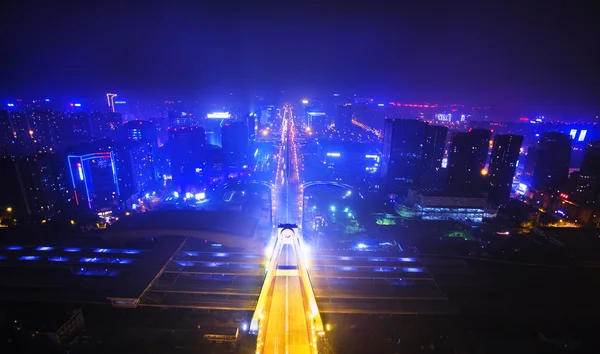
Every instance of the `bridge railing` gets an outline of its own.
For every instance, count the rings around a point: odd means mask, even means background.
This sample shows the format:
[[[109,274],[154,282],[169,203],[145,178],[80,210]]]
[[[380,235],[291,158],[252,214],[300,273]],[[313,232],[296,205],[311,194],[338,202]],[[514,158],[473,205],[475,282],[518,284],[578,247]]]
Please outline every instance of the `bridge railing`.
[[[296,238],[295,247],[298,251],[298,268],[303,291],[303,296],[307,302],[307,308],[309,312],[309,316],[311,319],[311,327],[317,335],[324,335],[324,328],[321,316],[317,306],[316,299],[306,264],[305,265],[307,256],[302,249],[301,243],[299,238]],[[315,339],[315,344],[316,342],[316,336]]]
[[[278,239],[276,242],[267,266],[265,278],[260,293],[256,308],[250,324],[250,332],[254,333],[258,333],[259,329],[262,325],[261,320],[264,319],[268,310],[268,298],[270,293],[272,293],[272,287],[274,278],[276,274],[276,269],[281,251],[282,246]]]

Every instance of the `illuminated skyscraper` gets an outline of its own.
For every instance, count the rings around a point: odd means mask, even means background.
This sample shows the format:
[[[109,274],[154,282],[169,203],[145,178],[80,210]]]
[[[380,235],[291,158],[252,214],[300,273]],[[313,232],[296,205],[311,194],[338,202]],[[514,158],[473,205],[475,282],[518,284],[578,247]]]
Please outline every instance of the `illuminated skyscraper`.
[[[243,122],[233,122],[231,123],[225,123],[222,129],[222,148],[225,160],[226,167],[229,172],[238,173],[248,169],[249,161],[249,133],[248,126]]]
[[[108,93],[106,94],[108,107],[111,112],[115,112],[115,107],[114,98],[117,97],[117,94],[112,93]]]
[[[337,106],[337,110],[335,118],[335,126],[337,130],[344,131],[348,131],[352,125],[352,121],[354,110],[354,106],[350,103],[345,103],[345,104]]]
[[[426,130],[426,134],[423,149],[423,169],[421,181],[422,187],[431,188],[438,187],[438,182],[440,178],[443,157],[446,144],[446,140],[448,133],[448,128],[442,126],[428,125]]]
[[[521,146],[523,141],[523,136],[513,135],[495,135],[490,162],[489,175],[489,190],[488,201],[499,205],[508,202]]]
[[[484,186],[482,174],[486,173],[485,169],[487,157],[489,149],[489,141],[491,137],[491,131],[483,129],[472,129],[471,131],[454,133],[449,154],[447,187],[454,190],[458,189],[463,190],[484,188]]]
[[[592,205],[600,203],[600,141],[587,142],[585,155],[580,169],[576,187],[574,193],[574,197],[579,201],[588,205]]]
[[[211,145],[222,146],[222,140],[221,135],[224,124],[230,120],[231,116],[228,112],[214,112],[207,115],[205,121],[206,142]]]
[[[1,180],[2,184],[10,187],[0,190],[0,203],[10,205],[15,213],[15,217],[33,220],[42,220],[56,215],[68,201],[69,197],[65,177],[66,171],[64,161],[60,155],[52,153],[43,153],[34,155],[19,157],[3,156],[0,160]]]
[[[76,155],[72,154],[67,156],[68,166],[76,204],[88,207],[89,209],[96,210],[104,208],[108,208],[116,206],[119,198],[119,186],[114,156],[112,152],[104,151],[92,152],[94,153],[80,154]]]
[[[425,143],[427,124],[416,120],[402,119],[385,119],[383,151],[382,172],[382,176],[386,184],[386,188],[389,193],[395,193],[419,186],[423,167],[423,147]]]
[[[168,143],[171,162],[172,178],[174,186],[181,193],[194,193],[204,192],[205,186],[205,165],[206,161],[205,132],[203,128],[179,129],[175,128],[170,130]]]

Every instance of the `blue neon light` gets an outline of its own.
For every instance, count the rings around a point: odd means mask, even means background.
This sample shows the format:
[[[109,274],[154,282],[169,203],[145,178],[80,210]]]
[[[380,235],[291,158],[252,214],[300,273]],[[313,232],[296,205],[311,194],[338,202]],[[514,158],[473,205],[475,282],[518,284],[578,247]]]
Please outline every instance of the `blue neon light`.
[[[105,253],[112,252],[112,250],[111,249],[99,248],[94,250],[95,253]]]
[[[67,252],[79,252],[82,250],[79,248],[65,248],[64,251]]]
[[[122,264],[131,264],[132,262],[132,260],[130,259],[122,259],[117,263]]]
[[[382,103],[379,103],[378,105],[379,107],[383,107],[386,105]]]
[[[398,259],[402,262],[416,262],[416,259],[414,258],[403,257]]]
[[[132,249],[130,250],[123,250],[122,252],[125,254],[140,254],[140,250],[136,250]]]
[[[37,256],[22,256],[18,258],[19,260],[30,261],[37,260],[41,257]]]
[[[77,107],[81,107],[81,104],[79,103],[74,103],[74,106]]]
[[[0,255],[0,260],[2,260],[6,258],[5,256]]]
[[[43,246],[35,248],[36,251],[49,251],[53,250],[53,247]]]
[[[402,271],[407,272],[416,272],[420,273],[425,271],[424,270],[423,268],[418,268],[413,267],[409,268],[402,268]]]
[[[199,255],[198,252],[183,251],[185,252],[182,252],[188,256],[193,257],[197,257]]]
[[[9,107],[13,107],[16,106],[12,103],[8,103],[7,106]]]
[[[194,264],[193,262],[185,261],[176,261],[177,264],[181,266],[186,267],[193,266]]]
[[[80,268],[76,273],[77,275],[94,276],[115,276],[119,274],[119,272],[117,271],[110,270],[106,269],[102,270],[103,269],[92,269]]]
[[[213,253],[212,256],[215,257],[229,257],[229,253]]]
[[[48,261],[55,262],[65,262],[69,260],[69,258],[65,257],[50,257],[49,256]]]
[[[9,250],[14,251],[22,250],[24,248],[20,246],[9,246],[5,249]]]

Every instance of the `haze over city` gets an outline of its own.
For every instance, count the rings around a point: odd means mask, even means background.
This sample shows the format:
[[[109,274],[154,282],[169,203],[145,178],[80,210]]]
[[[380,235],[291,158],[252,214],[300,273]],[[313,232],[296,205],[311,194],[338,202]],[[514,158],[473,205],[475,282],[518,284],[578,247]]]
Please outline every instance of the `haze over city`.
[[[570,1],[539,4],[472,3],[459,1],[412,4],[373,1],[349,3],[190,2],[84,2],[71,4],[17,1],[3,3],[0,107],[0,353],[302,353],[413,353],[474,354],[596,352],[600,288],[600,96],[597,69],[599,58],[594,11]]]

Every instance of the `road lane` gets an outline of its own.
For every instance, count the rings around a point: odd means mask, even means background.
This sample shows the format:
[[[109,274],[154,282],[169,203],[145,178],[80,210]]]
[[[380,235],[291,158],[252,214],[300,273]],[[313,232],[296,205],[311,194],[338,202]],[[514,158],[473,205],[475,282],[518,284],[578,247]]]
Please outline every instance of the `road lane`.
[[[264,353],[269,354],[310,354],[311,349],[310,344],[310,338],[307,326],[306,312],[304,305],[302,291],[299,276],[276,276],[274,284],[273,294],[266,331]],[[279,265],[292,266],[297,264],[296,257],[290,245],[285,245],[282,249]]]

